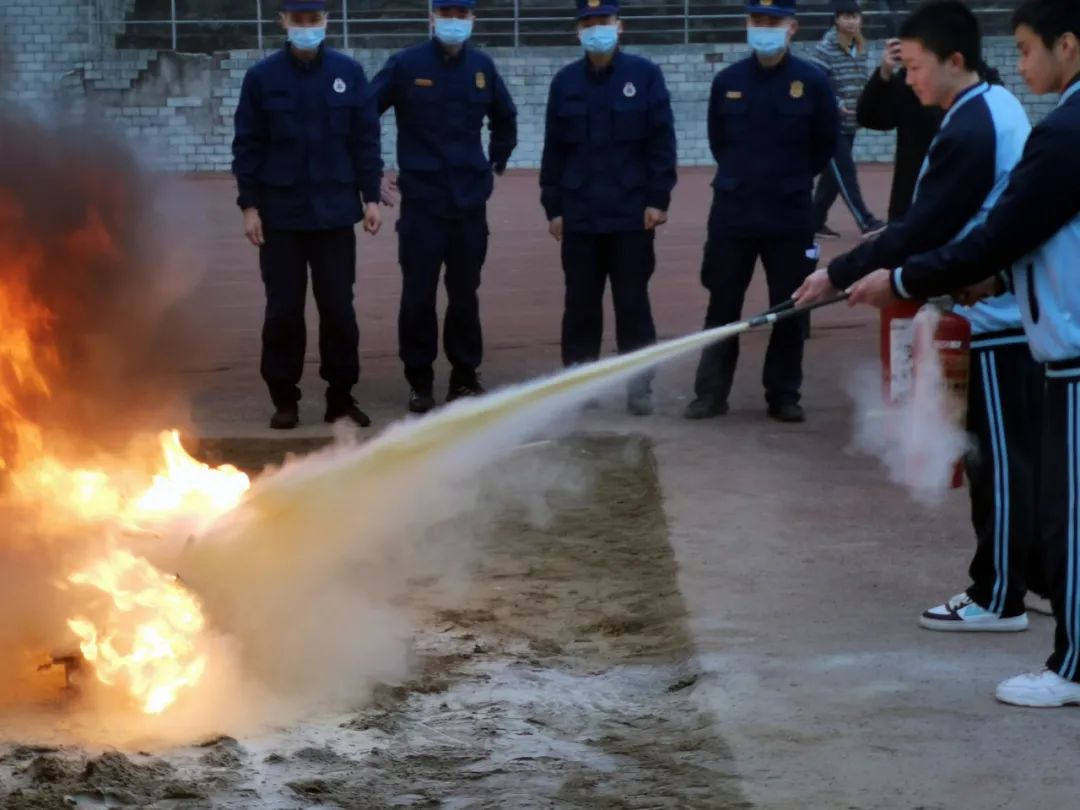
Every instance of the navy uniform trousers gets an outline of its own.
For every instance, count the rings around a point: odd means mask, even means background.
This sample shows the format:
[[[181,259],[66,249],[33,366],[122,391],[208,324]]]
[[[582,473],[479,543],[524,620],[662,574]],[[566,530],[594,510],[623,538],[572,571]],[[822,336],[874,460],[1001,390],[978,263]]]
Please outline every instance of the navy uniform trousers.
[[[736,238],[727,236],[709,237],[705,247],[700,279],[710,295],[705,324],[706,329],[724,325],[740,319],[746,293],[759,256],[764,264],[771,307],[790,298],[816,265],[816,260],[806,254],[814,248],[812,235],[801,237]],[[768,345],[763,372],[763,382],[768,403],[775,406],[800,400],[804,341],[809,328],[809,319],[804,314],[774,324]],[[728,401],[739,354],[739,340],[735,338],[711,345],[703,351],[695,379],[695,396],[719,403]]]
[[[478,295],[482,268],[486,258],[489,233],[485,206],[463,211],[439,209],[403,200],[398,226],[399,254],[403,285],[398,324],[399,352],[409,385],[419,392],[430,394],[433,384],[433,365],[438,353],[437,290],[444,264],[447,298],[443,339],[445,353],[452,367],[450,386],[475,384],[483,353],[483,344]]]
[[[619,353],[632,352],[657,341],[648,293],[648,285],[655,269],[654,232],[643,230],[607,233],[564,232],[561,247],[565,281],[565,300],[561,342],[563,363],[567,366],[596,360],[600,357],[603,328],[603,298],[607,282],[610,278],[616,329],[616,343]],[[638,385],[647,388],[650,375],[639,377]]]
[[[1045,665],[1065,679],[1080,682],[1080,360],[1047,363],[1044,396],[1039,510],[1042,551],[1056,622],[1054,651]]]
[[[275,407],[290,407],[299,401],[301,394],[298,386],[302,376],[306,346],[305,305],[309,266],[313,292],[319,315],[320,376],[328,383],[327,405],[348,407],[352,403],[351,392],[359,377],[358,329],[353,300],[356,257],[356,237],[353,227],[304,231],[266,229],[260,252],[260,270],[266,293],[266,307],[262,338],[261,374],[269,389]]]
[[[1040,444],[1042,429],[1044,370],[1031,356],[1027,342],[1001,343],[994,335],[982,334],[973,339],[968,399],[967,429],[974,438],[974,447],[966,462],[973,525],[978,543],[969,571],[973,583],[966,593],[978,606],[1007,618],[1023,614],[1025,592],[1029,589],[1043,596],[1047,590],[1040,554],[1038,514]]]

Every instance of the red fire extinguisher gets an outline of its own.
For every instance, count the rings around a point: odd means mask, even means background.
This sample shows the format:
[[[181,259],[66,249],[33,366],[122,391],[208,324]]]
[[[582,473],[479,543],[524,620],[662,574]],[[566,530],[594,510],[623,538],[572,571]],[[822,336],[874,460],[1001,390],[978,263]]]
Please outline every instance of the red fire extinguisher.
[[[920,362],[920,349],[915,339],[914,318],[924,303],[904,301],[883,309],[881,313],[881,354],[885,400],[896,404],[911,394],[915,379],[915,371]],[[967,319],[948,311],[943,311],[934,335],[933,345],[941,364],[943,377],[947,390],[956,399],[955,410],[962,428],[965,421],[970,369],[971,326]],[[954,469],[952,488],[963,487],[963,459],[958,459]]]

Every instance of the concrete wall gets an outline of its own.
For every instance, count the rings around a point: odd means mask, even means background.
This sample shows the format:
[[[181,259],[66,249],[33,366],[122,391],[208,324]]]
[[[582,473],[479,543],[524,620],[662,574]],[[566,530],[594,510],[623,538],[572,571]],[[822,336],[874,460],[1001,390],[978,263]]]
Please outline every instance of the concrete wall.
[[[152,166],[173,170],[224,170],[229,167],[233,116],[244,72],[263,55],[255,51],[233,51],[210,56],[148,51],[116,51],[93,19],[115,19],[131,0],[4,0],[0,5],[0,40],[15,45],[8,57],[13,72],[0,93],[30,106],[61,99],[66,106],[86,100],[137,146]],[[647,55],[662,65],[670,88],[678,127],[680,161],[685,165],[711,164],[706,137],[705,118],[710,82],[716,71],[746,54],[744,45],[645,46],[634,50]],[[519,107],[520,144],[511,165],[517,167],[537,166],[542,142],[544,108],[550,78],[559,67],[579,55],[578,49],[570,47],[491,51]],[[987,40],[986,60],[1001,71],[1008,86],[1022,98],[1034,119],[1042,117],[1055,101],[1031,97],[1017,75],[1015,52],[1010,39]],[[892,159],[893,136],[862,132],[857,143],[857,160],[886,162]],[[390,52],[351,52],[371,75],[384,63]],[[394,128],[392,114],[384,120],[384,151],[389,167],[393,167]],[[798,43],[800,51],[813,43]]]

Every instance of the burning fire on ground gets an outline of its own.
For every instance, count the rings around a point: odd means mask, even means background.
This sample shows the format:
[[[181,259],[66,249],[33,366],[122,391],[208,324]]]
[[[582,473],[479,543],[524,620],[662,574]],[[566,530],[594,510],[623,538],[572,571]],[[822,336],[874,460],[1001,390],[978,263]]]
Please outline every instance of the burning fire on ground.
[[[0,147],[7,163],[0,175],[0,508],[9,527],[0,537],[0,551],[48,556],[48,580],[35,584],[39,590],[54,589],[70,613],[54,626],[27,628],[22,638],[6,639],[0,657],[29,661],[81,654],[80,678],[92,678],[147,715],[167,712],[187,690],[197,685],[207,670],[206,622],[199,599],[175,576],[154,566],[141,551],[156,543],[196,536],[239,503],[249,486],[248,476],[231,466],[212,468],[193,459],[182,447],[178,430],[150,433],[123,424],[136,393],[129,385],[117,396],[107,384],[139,370],[138,361],[148,357],[155,314],[150,306],[132,307],[133,298],[148,300],[149,278],[137,265],[138,195],[126,157],[107,147],[97,151],[93,164],[69,166],[35,142],[36,128],[26,123],[0,124]],[[50,179],[63,182],[64,195],[46,187]],[[97,421],[101,436],[82,428]]]

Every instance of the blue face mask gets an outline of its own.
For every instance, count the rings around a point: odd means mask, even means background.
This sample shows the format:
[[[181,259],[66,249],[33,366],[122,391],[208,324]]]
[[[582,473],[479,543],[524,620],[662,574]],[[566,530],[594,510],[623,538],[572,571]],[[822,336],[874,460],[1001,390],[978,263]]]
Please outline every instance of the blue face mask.
[[[618,43],[618,27],[615,23],[610,25],[597,25],[582,29],[579,36],[582,45],[587,53],[602,54],[609,53],[615,49]]]
[[[434,35],[441,43],[451,46],[461,45],[470,38],[473,28],[473,20],[469,19],[443,18],[436,16],[434,24]]]
[[[326,29],[324,25],[323,27],[290,27],[287,29],[288,33],[288,41],[299,50],[315,50],[325,41]]]
[[[756,27],[750,26],[748,30],[747,41],[754,52],[763,56],[775,56],[781,53],[786,49],[789,26],[777,27]]]

